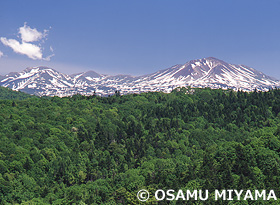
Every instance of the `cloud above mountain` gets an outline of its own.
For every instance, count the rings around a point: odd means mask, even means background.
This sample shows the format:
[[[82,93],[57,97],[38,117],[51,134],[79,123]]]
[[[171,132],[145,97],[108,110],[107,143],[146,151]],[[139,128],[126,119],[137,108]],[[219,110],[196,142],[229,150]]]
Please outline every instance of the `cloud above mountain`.
[[[26,23],[25,22],[24,26],[19,28],[19,33],[21,36],[22,42],[34,42],[46,37],[48,32],[48,30],[44,30],[44,32],[43,33],[38,31],[36,28],[33,28],[33,29],[26,25],[28,24]]]
[[[44,60],[49,61],[52,56],[54,56],[54,54],[53,53],[47,57],[43,57],[43,51],[44,49],[42,45],[47,36],[49,31],[45,29],[43,32],[38,31],[36,28],[32,28],[27,25],[27,23],[24,23],[24,26],[20,27],[18,33],[19,35],[21,35],[17,37],[21,39],[19,41],[15,39],[8,39],[5,37],[1,37],[0,40],[4,45],[9,47],[16,53],[20,54],[25,55],[29,58],[35,60]],[[53,52],[52,48],[50,52]]]

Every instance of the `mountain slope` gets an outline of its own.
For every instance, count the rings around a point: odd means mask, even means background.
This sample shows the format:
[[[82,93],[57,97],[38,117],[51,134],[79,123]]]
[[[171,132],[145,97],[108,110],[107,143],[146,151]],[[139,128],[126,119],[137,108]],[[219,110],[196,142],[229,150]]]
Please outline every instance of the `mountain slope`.
[[[6,87],[41,96],[45,95],[50,96],[69,96],[78,93],[85,95],[91,95],[95,93],[101,95],[107,95],[114,94],[116,90],[120,90],[122,94],[146,92],[151,91],[160,91],[169,92],[175,88],[183,86],[202,87],[221,88],[225,89],[229,88],[237,90],[238,89],[249,91],[256,89],[263,90],[279,86],[279,81],[247,66],[230,64],[216,58],[210,57],[191,61],[182,65],[180,64],[171,67],[154,73],[138,77],[134,77],[127,75],[120,75],[112,76],[99,74],[93,71],[70,75],[64,74],[47,67],[38,67],[28,68],[21,72],[17,73],[10,73],[2,77],[0,85]]]

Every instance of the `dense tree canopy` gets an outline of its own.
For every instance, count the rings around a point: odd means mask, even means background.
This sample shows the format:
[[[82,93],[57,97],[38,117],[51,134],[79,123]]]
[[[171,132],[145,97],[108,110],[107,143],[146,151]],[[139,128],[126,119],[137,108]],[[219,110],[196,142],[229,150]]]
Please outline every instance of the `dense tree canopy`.
[[[273,189],[280,197],[280,89],[274,89],[267,92],[256,91],[249,93],[241,91],[182,88],[177,88],[169,94],[158,92],[124,95],[117,94],[109,97],[90,96],[54,97],[48,98],[28,97],[20,93],[18,97],[7,97],[17,95],[10,90],[0,89],[1,95],[6,97],[0,99],[0,203],[6,204],[139,204],[136,195],[138,190],[145,189],[152,191],[159,189],[207,189],[211,191],[218,189]],[[213,198],[202,204],[213,204]],[[216,205],[230,202],[215,201]],[[251,204],[250,200],[242,203]],[[150,204],[156,199],[151,198]],[[178,204],[187,202],[177,201]],[[265,204],[261,201],[257,204]]]

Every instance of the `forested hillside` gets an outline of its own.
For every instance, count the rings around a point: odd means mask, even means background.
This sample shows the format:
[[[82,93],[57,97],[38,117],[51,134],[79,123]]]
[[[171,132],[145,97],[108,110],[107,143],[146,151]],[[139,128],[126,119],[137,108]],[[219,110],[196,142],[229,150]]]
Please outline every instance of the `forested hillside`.
[[[33,97],[36,97],[19,91],[14,91],[9,88],[4,87],[0,86],[0,98],[1,100],[6,99],[12,99],[10,100],[16,99],[20,100]]]
[[[136,195],[141,188],[153,191],[160,189],[207,189],[211,192],[216,189],[258,189],[275,190],[276,195],[280,197],[280,90],[276,89],[265,92],[256,92],[249,93],[240,91],[183,88],[175,90],[168,94],[158,92],[126,95],[121,96],[117,94],[109,97],[83,96],[40,98],[35,97],[18,100],[0,100],[0,203],[6,204],[139,204]],[[197,201],[196,204],[226,204],[230,202],[216,201],[212,199],[202,202]],[[177,201],[178,204],[193,204],[194,202]],[[253,204],[250,201],[242,201],[242,204]],[[231,204],[241,204],[240,200],[235,202],[230,201]],[[153,203],[155,199],[151,198],[148,202]],[[260,201],[254,204],[265,204]]]

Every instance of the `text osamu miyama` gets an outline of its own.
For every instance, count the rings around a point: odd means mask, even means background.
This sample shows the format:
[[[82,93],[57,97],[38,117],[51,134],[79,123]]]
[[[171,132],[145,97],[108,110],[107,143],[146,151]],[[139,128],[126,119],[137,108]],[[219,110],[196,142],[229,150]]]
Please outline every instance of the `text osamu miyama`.
[[[268,200],[272,199],[273,200],[277,200],[274,190],[268,190],[270,191],[262,190],[252,190],[254,191],[248,190],[215,190],[214,196],[216,201],[217,200],[221,199],[222,200]],[[166,191],[160,189],[155,192],[155,197],[157,201],[168,200],[172,201],[175,200],[200,200],[204,201],[209,199],[209,191],[207,190],[188,190],[184,192],[182,190],[178,190],[177,192],[174,190],[170,189]]]

